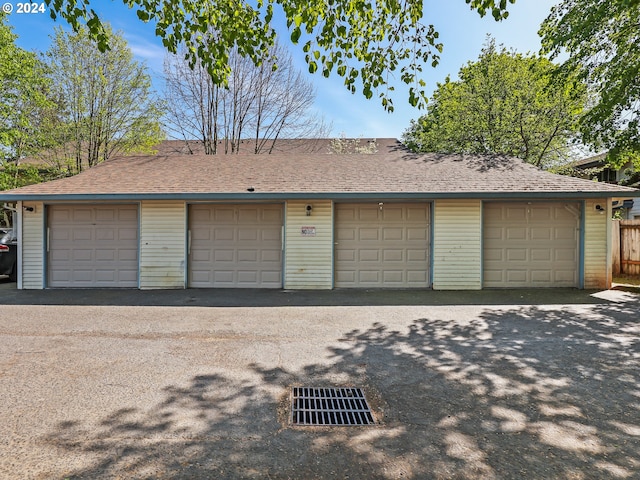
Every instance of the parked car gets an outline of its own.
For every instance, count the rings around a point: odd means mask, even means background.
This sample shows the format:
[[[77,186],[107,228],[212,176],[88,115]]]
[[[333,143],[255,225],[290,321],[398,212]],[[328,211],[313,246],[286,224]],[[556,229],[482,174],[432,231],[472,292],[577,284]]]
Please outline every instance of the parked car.
[[[17,281],[17,276],[16,262],[17,258],[17,238],[13,229],[7,229],[5,230],[0,230],[0,275],[8,275],[11,281]]]

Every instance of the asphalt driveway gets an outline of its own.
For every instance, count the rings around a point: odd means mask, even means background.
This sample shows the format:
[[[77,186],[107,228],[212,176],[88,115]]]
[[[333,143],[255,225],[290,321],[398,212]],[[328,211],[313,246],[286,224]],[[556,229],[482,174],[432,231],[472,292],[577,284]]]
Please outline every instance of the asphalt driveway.
[[[640,470],[640,293],[620,291],[396,292],[173,291],[169,292],[108,291],[64,291],[20,292],[2,283],[0,299],[0,478],[281,479],[347,478],[358,479],[513,479],[532,478],[577,479],[638,478]],[[363,388],[379,424],[367,427],[293,427],[288,423],[290,387],[296,385],[325,386],[355,385]]]

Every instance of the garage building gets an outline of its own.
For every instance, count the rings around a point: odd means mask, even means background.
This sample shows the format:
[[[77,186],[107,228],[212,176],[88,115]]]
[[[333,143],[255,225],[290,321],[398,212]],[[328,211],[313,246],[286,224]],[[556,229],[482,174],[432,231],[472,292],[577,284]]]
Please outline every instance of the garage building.
[[[378,140],[376,153],[340,154],[330,152],[215,155],[156,155],[115,158],[75,176],[0,193],[0,200],[15,205],[18,236],[18,289],[62,288],[274,288],[297,289],[374,288],[463,289],[542,287],[607,288],[611,282],[611,201],[640,196],[636,189],[551,174],[514,158],[411,153],[394,139]]]

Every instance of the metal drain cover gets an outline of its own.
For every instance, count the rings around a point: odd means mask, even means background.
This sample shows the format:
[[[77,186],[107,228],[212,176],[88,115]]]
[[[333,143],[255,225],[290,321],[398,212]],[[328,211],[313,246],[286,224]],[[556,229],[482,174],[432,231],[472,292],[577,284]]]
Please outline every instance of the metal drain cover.
[[[334,425],[347,426],[376,424],[361,388],[343,388],[293,387],[291,397],[292,401],[291,418],[291,423],[295,425],[320,426]]]

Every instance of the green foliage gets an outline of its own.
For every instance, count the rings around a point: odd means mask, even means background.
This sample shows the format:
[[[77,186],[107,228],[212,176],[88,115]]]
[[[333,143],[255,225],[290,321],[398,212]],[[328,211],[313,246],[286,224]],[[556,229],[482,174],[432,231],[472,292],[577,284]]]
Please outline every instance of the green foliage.
[[[59,110],[59,122],[51,125],[56,146],[47,152],[56,164],[67,164],[69,159],[73,160],[76,172],[99,163],[114,155],[133,152],[148,151],[164,137],[159,120],[163,113],[163,104],[155,98],[151,89],[151,79],[143,65],[135,61],[123,37],[106,26],[105,31],[110,40],[110,50],[98,52],[86,29],[80,27],[77,33],[70,33],[57,29],[47,56],[49,73]]]
[[[390,75],[394,74],[410,87],[408,100],[413,106],[426,103],[419,76],[424,64],[437,65],[442,47],[434,26],[423,23],[423,0],[257,0],[122,0],[126,5],[135,9],[141,21],[154,23],[156,34],[171,53],[176,53],[182,44],[186,47],[186,57],[192,66],[199,63],[205,67],[216,85],[225,85],[230,73],[229,54],[236,48],[243,57],[248,57],[258,66],[268,55],[276,37],[273,22],[276,7],[284,13],[290,42],[302,46],[310,74],[318,72],[326,77],[336,74],[343,78],[345,87],[353,93],[359,90],[369,99],[377,92],[383,107],[389,111],[393,111],[392,86],[388,84]],[[108,32],[90,6],[91,0],[46,0],[53,18],[62,17],[78,32],[83,21],[102,52],[112,46]],[[507,0],[464,0],[482,16],[489,13],[497,20],[507,17]]]
[[[47,144],[46,134],[41,127],[47,122],[51,112],[55,110],[55,104],[49,99],[50,82],[46,76],[46,69],[35,53],[26,51],[15,45],[16,36],[5,22],[7,15],[0,13],[0,83],[1,87],[0,92],[0,161],[15,161],[38,150]]]
[[[504,47],[498,48],[491,38],[483,49],[478,60],[461,68],[458,81],[447,80],[438,85],[427,108],[427,114],[412,122],[408,130],[404,133],[403,140],[408,147],[416,151],[425,152],[485,154],[498,154],[518,157],[537,166],[547,168],[562,161],[566,155],[585,101],[585,87],[571,77],[558,81],[552,74],[556,67],[548,60],[531,54],[523,55],[507,51]]]
[[[584,142],[592,145],[597,149],[607,149],[609,154],[608,162],[614,166],[623,165],[630,155],[634,155],[636,169],[640,167],[640,0],[565,0],[553,8],[540,30],[544,52],[557,56],[567,51],[569,58],[563,63],[561,73],[565,75],[575,75],[587,82],[595,97],[595,103],[586,114],[581,124],[581,131]]]
[[[25,166],[14,163],[7,163],[0,167],[0,190],[6,190],[43,182],[64,176],[64,174],[54,167],[37,167],[33,165],[29,165]]]

